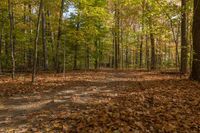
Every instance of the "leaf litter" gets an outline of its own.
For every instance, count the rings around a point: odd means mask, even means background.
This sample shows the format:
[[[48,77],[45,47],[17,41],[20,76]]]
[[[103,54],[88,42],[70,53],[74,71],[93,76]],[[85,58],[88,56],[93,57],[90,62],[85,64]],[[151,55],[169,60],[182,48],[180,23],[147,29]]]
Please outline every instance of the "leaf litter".
[[[200,84],[197,82],[190,81],[185,77],[181,79],[176,75],[163,74],[158,72],[120,71],[101,71],[95,72],[91,71],[87,72],[77,71],[79,72],[70,72],[66,73],[67,77],[63,78],[62,75],[44,74],[40,74],[36,85],[30,85],[28,80],[29,76],[23,78],[19,78],[14,81],[11,80],[7,77],[3,77],[1,81],[6,81],[0,83],[1,96],[0,101],[0,132],[70,132],[74,133],[78,132],[85,133],[150,133],[158,132],[163,133],[183,132],[188,133],[196,133],[200,132]],[[16,106],[24,108],[17,109]],[[31,104],[26,109],[27,104]],[[23,79],[27,79],[27,81],[21,80]],[[36,104],[38,106],[32,106]]]

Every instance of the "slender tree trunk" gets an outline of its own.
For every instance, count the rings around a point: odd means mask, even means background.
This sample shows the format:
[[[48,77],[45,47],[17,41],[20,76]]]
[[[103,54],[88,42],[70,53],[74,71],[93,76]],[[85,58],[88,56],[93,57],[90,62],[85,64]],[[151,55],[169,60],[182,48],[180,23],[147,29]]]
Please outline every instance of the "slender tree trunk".
[[[124,69],[124,38],[123,25],[123,19],[121,19],[120,22],[120,36],[121,50],[121,59],[120,57],[121,61],[121,68]]]
[[[47,54],[48,56],[47,51],[46,36],[46,20],[45,9],[44,4],[43,2],[42,16],[42,36],[43,50],[43,62],[44,66],[43,66],[45,71],[46,70],[48,69],[48,59]]]
[[[85,69],[88,70],[89,70],[89,54],[90,50],[89,52],[89,47],[87,43],[85,45]]]
[[[8,51],[9,47],[9,43],[8,36],[6,33],[5,38],[5,52],[4,50],[5,54],[5,65],[6,65],[5,69],[8,69],[8,58],[9,60],[8,56],[9,57],[8,53],[9,49]]]
[[[24,61],[23,67],[24,71],[23,69],[24,72],[26,64],[27,58],[27,48],[28,46],[26,40],[24,43],[24,46],[22,46],[24,50],[24,56],[23,63]],[[25,2],[24,4],[24,24],[25,26],[27,22],[27,18],[26,14],[27,6]],[[27,35],[27,31],[25,28],[24,33],[26,37]]]
[[[95,42],[95,46],[96,50],[95,55],[95,64],[94,62],[95,69],[98,69],[98,58],[99,54],[98,49],[98,42],[96,38]]]
[[[140,47],[140,68],[144,67],[143,66],[143,45],[144,39],[143,35],[144,27],[144,20],[145,6],[145,0],[143,0],[142,5],[142,21],[141,28],[142,32],[141,36],[140,40],[141,38],[140,42],[141,40]]]
[[[40,0],[40,4],[38,17],[37,24],[36,34],[34,48],[34,60],[33,64],[32,77],[32,83],[36,82],[35,81],[36,72],[37,66],[37,55],[38,55],[37,51],[37,47],[39,39],[40,25],[42,11],[43,5],[43,0]]]
[[[60,54],[61,50],[60,52],[61,42],[62,28],[62,24],[63,14],[64,4],[64,0],[61,0],[61,4],[60,13],[59,20],[58,33],[57,42],[56,57],[56,62],[57,72],[60,72],[60,63],[61,65],[60,60],[59,58]]]
[[[2,74],[2,33],[1,31],[0,38],[0,74]],[[2,30],[3,32],[3,28],[2,26]]]
[[[30,29],[29,30],[29,43],[32,44],[33,44],[32,33],[32,25],[31,21],[32,7],[30,3],[28,6],[29,12],[28,21]],[[28,45],[28,56],[27,61],[28,59],[27,63],[27,67],[30,68],[32,67],[33,57],[32,49],[30,45]]]
[[[143,62],[143,35],[141,35],[141,39],[140,42],[141,40],[140,47],[140,68],[142,68]]]
[[[89,56],[90,52],[88,45],[87,47],[87,68],[89,71],[90,67],[90,54]]]
[[[182,16],[181,20],[182,18],[181,27],[181,66],[180,71],[183,75],[184,74],[187,72],[187,54],[188,50],[187,43],[187,32],[186,34],[187,30],[186,32],[187,28],[186,13],[186,0],[182,0]]]
[[[156,68],[156,60],[155,47],[155,41],[153,33],[150,33],[151,47],[151,70],[155,70]]]
[[[98,55],[99,53],[98,58],[98,68],[99,68],[103,65],[100,65],[104,62],[102,60],[103,58],[103,53],[101,49],[101,44],[104,42],[101,42],[101,38],[99,38],[98,41]]]
[[[168,16],[170,21],[170,25],[173,37],[173,40],[176,46],[176,67],[178,68],[180,62],[179,55],[179,49],[178,51],[179,45],[179,39],[180,27],[178,23],[177,28],[177,34],[175,33],[175,29],[174,28],[172,18],[171,20],[170,16],[166,15]]]
[[[150,60],[149,57],[150,59],[149,52],[149,46],[148,39],[148,35],[146,35],[146,65],[148,72],[150,69]]]
[[[200,29],[199,31],[200,27],[200,4],[199,0],[194,0],[194,11],[193,26],[193,48],[194,52],[193,53],[193,59],[192,72],[190,78],[194,80],[200,81]]]
[[[190,30],[189,40],[190,44],[190,60],[189,64],[190,68],[190,73],[192,69],[193,53],[193,46],[192,41],[193,43],[192,36],[192,27]]]
[[[78,50],[78,40],[76,40],[76,43],[74,47],[74,65],[73,69],[76,70],[77,70],[77,64]],[[79,21],[81,20],[78,20],[76,31],[79,32],[80,28],[80,22]],[[80,14],[78,14],[78,18],[80,19]]]
[[[140,62],[140,36],[138,34],[137,39],[137,43],[138,43],[136,47],[135,56],[135,60],[136,68],[138,68],[140,64],[139,60]]]
[[[52,58],[52,60],[51,60],[53,63],[55,70],[56,68],[56,59],[55,54],[56,56],[55,51],[56,53],[55,49],[55,45],[54,32],[53,31],[51,19],[49,19],[48,24],[48,28],[50,37],[51,47],[51,52],[53,53]],[[47,14],[48,18],[50,18],[51,14],[49,10],[48,9]]]
[[[155,46],[155,40],[153,30],[153,24],[152,17],[151,15],[148,19],[149,23],[150,36],[151,48],[151,63],[150,68],[151,70],[155,70],[156,68],[156,56],[155,51],[156,53]],[[150,11],[150,7],[147,2],[146,7],[148,11]]]
[[[127,70],[129,66],[128,53],[128,45],[126,43],[126,47],[125,58],[125,62],[126,68]]]
[[[150,26],[149,24],[150,30],[150,35],[151,49],[151,70],[155,70],[156,68],[156,56],[155,51],[156,53],[155,46],[155,40],[153,31],[152,26],[152,18],[150,17],[149,19],[150,23],[149,21]]]
[[[1,21],[2,19],[1,24],[0,38],[0,74],[2,74],[2,48],[3,38],[4,26],[3,15],[3,11],[2,13],[2,17]]]
[[[114,68],[115,62],[115,32],[113,32],[113,39],[112,43],[113,41],[112,46],[112,66],[111,64],[112,68]]]
[[[63,50],[63,76],[66,77],[66,39],[65,42]]]
[[[117,68],[121,67],[120,66],[120,59],[121,61],[120,56],[120,9],[118,9],[118,10],[117,14],[118,12],[117,17],[118,15],[117,20],[117,43],[118,41],[117,46],[117,57],[118,55],[117,60]]]
[[[73,69],[76,70],[77,70],[77,58],[78,50],[78,46],[79,45],[75,44],[74,49],[74,64]]]
[[[115,39],[115,69],[118,69],[119,67],[120,57],[119,59],[120,51],[120,43],[119,45],[120,41],[120,17],[119,4],[119,0],[117,0],[117,2],[115,4],[115,35],[114,33]]]
[[[12,65],[12,79],[14,79],[15,75],[15,62],[14,49],[13,34],[14,23],[13,12],[13,4],[11,0],[8,0],[8,7],[9,13],[10,27],[10,37],[9,35],[10,41],[11,51]]]

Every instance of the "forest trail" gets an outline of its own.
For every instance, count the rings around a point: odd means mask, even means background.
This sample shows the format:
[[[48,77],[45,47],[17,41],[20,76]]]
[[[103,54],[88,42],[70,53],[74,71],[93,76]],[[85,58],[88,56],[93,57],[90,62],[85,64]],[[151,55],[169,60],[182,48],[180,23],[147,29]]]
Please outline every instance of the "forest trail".
[[[185,78],[181,79],[177,75],[163,74],[156,72],[130,71],[93,71],[89,72],[68,72],[64,78],[62,75],[50,74],[39,74],[37,83],[33,87],[30,83],[30,75],[20,75],[14,82],[7,77],[1,77],[0,84],[1,97],[0,98],[0,132],[34,132],[39,131],[48,132],[52,131],[61,132],[91,132],[95,131],[110,132],[153,132],[158,131],[162,132],[185,131],[200,132],[200,85],[196,82],[189,81]]]

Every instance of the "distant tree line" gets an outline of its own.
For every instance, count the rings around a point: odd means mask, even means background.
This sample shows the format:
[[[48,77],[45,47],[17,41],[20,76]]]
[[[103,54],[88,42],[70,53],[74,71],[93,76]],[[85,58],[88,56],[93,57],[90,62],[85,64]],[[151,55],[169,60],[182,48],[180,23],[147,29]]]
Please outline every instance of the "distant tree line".
[[[145,69],[149,70],[170,69],[175,69],[179,71],[181,75],[191,71],[191,79],[200,80],[200,68],[199,63],[200,53],[199,16],[199,4],[198,0],[191,1],[183,0],[179,1],[157,0],[94,0],[92,1],[86,0],[8,0],[0,2],[0,73],[11,72],[13,80],[16,72],[32,72],[32,79],[34,83],[37,71],[55,71],[59,73],[67,70],[112,68],[117,69]]]

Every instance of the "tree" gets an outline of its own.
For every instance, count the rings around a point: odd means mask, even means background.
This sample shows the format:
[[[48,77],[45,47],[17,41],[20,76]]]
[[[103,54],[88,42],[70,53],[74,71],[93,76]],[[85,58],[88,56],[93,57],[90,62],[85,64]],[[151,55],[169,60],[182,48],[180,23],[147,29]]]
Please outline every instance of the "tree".
[[[153,26],[154,28],[152,14],[150,13],[148,20],[149,18],[148,22],[149,20],[149,32],[151,47],[151,70],[155,70],[156,68],[156,53],[155,40]],[[152,5],[148,5],[148,2],[147,5],[147,10],[150,11],[152,10],[149,8],[153,8]]]
[[[186,29],[187,31],[187,26],[186,22],[187,24],[186,15],[186,0],[182,0],[181,15],[182,13],[181,17],[182,15],[181,20],[181,66],[180,70],[182,74],[186,73],[187,71],[187,53],[188,49],[187,44],[187,36],[186,31],[187,33]]]
[[[180,68],[188,64],[184,60],[187,54],[185,47],[179,47],[179,41],[181,37],[180,31],[181,23],[181,18],[183,19],[182,24],[182,42],[187,41],[187,37],[192,35],[187,33],[183,29],[191,30],[191,13],[188,11],[192,8],[190,1],[187,1],[187,11],[186,8],[186,3],[182,2],[183,8],[177,1],[159,0],[85,0],[65,0],[53,1],[43,0],[42,10],[39,18],[41,22],[38,23],[38,15],[40,10],[38,5],[42,1],[38,0],[34,1],[28,0],[11,0],[7,1],[0,1],[0,65],[2,65],[2,71],[32,71],[28,69],[33,67],[39,71],[47,70],[60,72],[65,69],[91,69],[107,67],[116,68],[126,67],[128,69],[147,69],[178,68],[180,64],[179,58],[181,50],[182,62]],[[185,19],[187,13],[187,26]],[[188,44],[193,39],[189,38]],[[36,30],[40,30],[41,26],[41,34]],[[10,10],[10,15],[8,14]],[[182,44],[187,44],[187,42]]]
[[[194,9],[193,14],[194,12],[193,21],[193,57],[192,70],[190,78],[193,80],[195,80],[200,81],[200,29],[199,31],[200,27],[200,4],[199,0],[194,0]]]
[[[2,51],[3,37],[4,27],[4,23],[3,16],[4,18],[3,13],[3,11],[1,17],[2,17],[1,20],[2,18],[1,25],[0,38],[0,74],[2,74]]]
[[[43,2],[42,16],[42,36],[43,50],[43,57],[44,63],[43,61],[44,65],[44,70],[47,70],[48,68],[48,59],[47,55],[48,57],[47,50],[46,35],[46,16],[44,3]]]
[[[60,62],[61,47],[61,43],[62,29],[63,14],[64,4],[64,0],[61,0],[61,3],[59,17],[59,21],[58,30],[57,41],[56,56],[56,66],[57,72],[60,72],[60,68],[61,60]]]
[[[118,0],[114,3],[115,7],[115,11],[113,12],[115,12],[114,16],[115,20],[114,35],[114,44],[115,42],[114,46],[115,50],[114,50],[115,52],[115,56],[114,56],[115,58],[115,62],[114,60],[115,64],[115,69],[118,69],[120,60],[119,56],[120,57],[119,53],[120,55],[120,5],[119,0]]]
[[[34,60],[32,74],[32,83],[36,82],[35,81],[36,72],[37,66],[38,51],[37,45],[38,45],[39,38],[40,26],[41,17],[43,6],[43,0],[40,0],[40,4],[39,9],[37,24],[36,34],[34,46]]]
[[[10,36],[9,37],[10,41],[11,51],[12,65],[12,79],[14,79],[15,75],[15,59],[14,48],[13,35],[14,23],[13,8],[13,2],[10,0],[8,0],[8,9],[9,13],[10,27]]]

